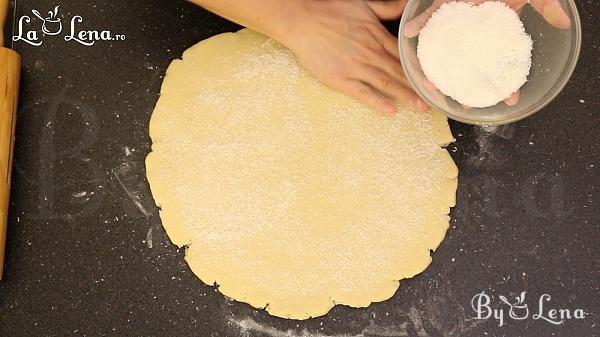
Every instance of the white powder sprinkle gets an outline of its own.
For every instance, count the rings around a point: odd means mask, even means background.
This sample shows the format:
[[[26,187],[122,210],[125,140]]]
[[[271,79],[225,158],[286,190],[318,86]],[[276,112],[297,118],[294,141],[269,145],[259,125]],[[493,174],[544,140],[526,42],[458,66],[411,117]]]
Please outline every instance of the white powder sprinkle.
[[[531,66],[531,53],[533,46],[531,38],[526,32],[516,12],[502,2],[488,1],[478,6],[463,2],[450,2],[443,5],[435,12],[420,33],[417,50],[419,60],[426,76],[444,94],[467,106],[482,108],[492,106],[509,97],[525,83]]]
[[[195,48],[171,68],[151,123],[152,151],[147,168],[157,203],[169,235],[181,228],[182,237],[176,243],[187,245],[186,258],[206,284],[219,284],[219,290],[226,294],[234,285],[247,295],[265,288],[265,296],[251,303],[279,316],[287,314],[275,310],[278,299],[283,298],[289,303],[319,300],[333,307],[334,302],[352,304],[344,294],[371,294],[374,288],[414,274],[417,269],[404,273],[403,266],[429,262],[429,250],[438,245],[447,227],[449,172],[448,155],[440,147],[439,128],[447,129],[447,123],[430,114],[403,111],[393,118],[384,118],[356,102],[321,85],[301,68],[291,53],[272,43],[266,44],[242,31],[238,36],[235,54],[207,60]],[[246,296],[231,296],[247,302]],[[336,288],[332,297],[326,289]],[[360,206],[361,212],[348,211]],[[223,41],[229,41],[230,36],[224,34]],[[278,261],[286,264],[277,268]]]

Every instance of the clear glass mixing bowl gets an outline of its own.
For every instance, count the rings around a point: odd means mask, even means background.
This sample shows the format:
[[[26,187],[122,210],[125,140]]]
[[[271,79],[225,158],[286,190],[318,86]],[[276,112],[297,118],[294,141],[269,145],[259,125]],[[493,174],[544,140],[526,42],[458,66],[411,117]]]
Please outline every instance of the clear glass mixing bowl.
[[[426,85],[426,78],[422,70],[416,54],[418,37],[408,38],[403,34],[406,23],[423,12],[432,4],[433,0],[409,0],[401,20],[398,37],[401,62],[407,77],[414,89],[425,102],[450,118],[458,121],[485,126],[507,124],[528,117],[541,109],[552,101],[564,87],[574,71],[579,55],[581,44],[581,25],[577,9],[573,0],[559,0],[571,21],[571,26],[567,29],[559,29],[551,26],[529,5],[525,6],[520,16],[527,33],[531,35],[533,41],[532,64],[528,80],[521,89],[519,102],[513,106],[509,106],[502,102],[487,108],[466,108],[457,102]]]

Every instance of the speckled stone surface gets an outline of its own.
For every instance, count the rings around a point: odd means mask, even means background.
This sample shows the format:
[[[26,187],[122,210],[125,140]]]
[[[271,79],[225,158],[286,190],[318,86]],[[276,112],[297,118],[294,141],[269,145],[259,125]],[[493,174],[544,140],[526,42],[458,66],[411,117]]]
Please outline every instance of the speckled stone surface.
[[[78,27],[124,34],[126,41],[100,41],[89,47],[55,36],[46,36],[41,46],[35,47],[21,41],[15,44],[23,59],[22,93],[19,114],[5,278],[0,284],[0,336],[407,336],[411,337],[474,336],[581,337],[600,336],[600,137],[599,4],[595,1],[578,1],[584,31],[582,57],[571,82],[553,103],[533,117],[491,133],[460,123],[450,123],[457,141],[448,147],[461,172],[457,207],[453,209],[451,227],[428,269],[416,278],[404,281],[394,298],[362,310],[338,306],[326,316],[305,321],[292,321],[274,318],[260,310],[224,298],[216,289],[202,284],[185,265],[182,251],[173,246],[165,235],[145,177],[144,158],[150,150],[148,124],[167,64],[194,43],[219,33],[239,28],[184,1],[149,0],[129,1],[22,1],[19,6],[19,15],[31,14],[31,8],[46,13],[58,4],[66,33],[73,15],[84,17]],[[552,298],[542,304],[545,318],[551,309],[582,309],[587,313],[583,319],[571,319],[558,326],[533,315],[539,312],[539,298],[547,292]],[[491,299],[490,307],[503,310],[503,324],[492,317],[476,321],[471,298],[484,291]],[[526,320],[510,318],[509,307],[498,298],[504,294],[512,304],[523,290],[530,313]],[[524,315],[523,307],[514,306],[513,317]]]

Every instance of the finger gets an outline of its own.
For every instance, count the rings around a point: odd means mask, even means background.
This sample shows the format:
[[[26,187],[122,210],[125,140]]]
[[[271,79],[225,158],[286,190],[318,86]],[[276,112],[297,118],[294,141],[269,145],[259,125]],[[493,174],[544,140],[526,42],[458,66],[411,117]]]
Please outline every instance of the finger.
[[[382,61],[378,62],[377,66],[398,81],[403,85],[410,87],[410,83],[407,79],[401,64],[399,60],[390,55],[386,53],[382,56]]]
[[[364,65],[358,72],[357,74],[361,80],[388,96],[396,100],[400,103],[413,107],[417,107],[418,98],[414,92],[408,87],[402,84],[401,82],[394,78],[384,71],[374,66]]]
[[[424,87],[433,98],[433,102],[440,101],[440,102],[445,100],[446,96],[442,94],[432,82],[425,78],[424,77],[423,84],[424,82]]]
[[[375,89],[394,99],[399,103],[419,111],[427,111],[429,107],[422,101],[409,85],[405,85],[385,72],[376,67],[365,65],[358,73],[362,81],[368,84]]]
[[[374,55],[374,62],[370,62],[369,65],[374,64],[379,68],[384,71],[398,81],[405,85],[410,86],[398,57],[393,55],[384,47],[385,50],[381,50]]]
[[[439,1],[433,1],[435,2],[422,13],[408,22],[405,26],[404,32],[404,36],[408,38],[412,38],[417,36],[422,28],[426,23],[432,15],[443,3]]]
[[[402,14],[406,5],[407,0],[380,0],[378,1],[367,1],[367,4],[371,9],[376,16],[381,20],[391,20],[399,18]]]
[[[338,89],[344,93],[356,99],[362,103],[374,109],[387,115],[391,115],[396,114],[397,110],[392,99],[389,98],[369,85],[359,80],[353,79],[347,79],[337,85]]]
[[[422,13],[418,16],[407,23],[405,27],[404,34],[405,37],[410,38],[416,37],[420,32],[420,31],[432,15],[436,11],[445,3],[450,2],[443,0],[434,0],[430,7],[429,7]],[[470,0],[469,3],[476,5],[486,2],[488,0]]]
[[[511,96],[503,101],[507,104],[509,106],[513,106],[517,104],[519,100],[520,96],[520,92],[518,91],[514,93]]]
[[[530,0],[529,4],[530,3],[539,14],[543,16],[546,21],[551,25],[557,28],[562,29],[566,29],[570,27],[571,21],[569,17],[565,12],[560,3],[559,0]]]
[[[430,81],[426,78],[423,79],[424,88],[431,92],[433,92],[438,91],[438,90],[434,83]]]
[[[505,4],[519,14],[522,9],[529,1],[530,0],[504,0]]]
[[[379,23],[376,25],[366,27],[370,33],[373,40],[377,42],[376,46],[383,46],[386,51],[392,56],[398,60],[399,60],[399,51],[398,42],[397,38],[392,35],[384,26]],[[376,49],[375,47],[371,49]]]
[[[404,73],[401,65],[400,60],[398,41],[396,37],[389,33],[382,25],[378,27],[373,27],[370,29],[372,36],[372,38],[378,42],[377,46],[374,48],[370,48],[370,51],[378,57],[381,56],[380,49],[376,47],[383,47],[385,53],[386,59],[386,68],[391,68],[391,73],[397,73],[404,77]]]
[[[394,37],[383,27],[380,29],[373,32],[373,38],[378,40],[384,50],[373,48],[369,51],[372,53],[372,57],[379,59],[377,65],[404,84],[409,84],[407,80],[399,58],[398,40]]]
[[[386,51],[394,58],[399,62],[400,56],[399,57],[399,52],[398,39],[392,35],[386,30],[384,28],[384,30],[381,34],[381,41]]]

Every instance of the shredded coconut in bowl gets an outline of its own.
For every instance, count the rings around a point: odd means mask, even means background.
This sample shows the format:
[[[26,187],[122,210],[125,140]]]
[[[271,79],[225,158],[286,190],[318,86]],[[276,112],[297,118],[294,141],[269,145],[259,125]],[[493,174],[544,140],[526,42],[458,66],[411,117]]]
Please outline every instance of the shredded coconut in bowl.
[[[434,13],[420,32],[417,50],[417,55],[426,77],[444,94],[467,106],[481,108],[492,106],[509,97],[525,83],[531,66],[532,39],[525,31],[523,24],[515,11],[502,2],[496,1],[488,1],[478,6],[464,2],[450,2],[443,5]]]

